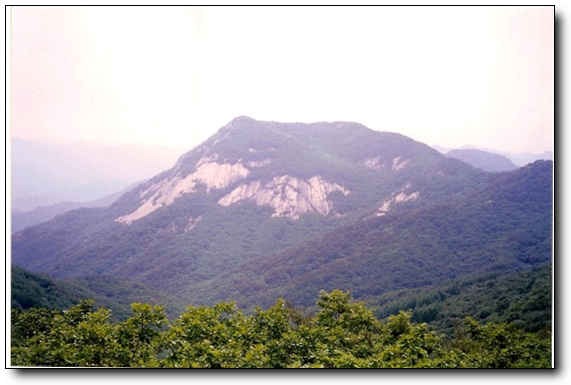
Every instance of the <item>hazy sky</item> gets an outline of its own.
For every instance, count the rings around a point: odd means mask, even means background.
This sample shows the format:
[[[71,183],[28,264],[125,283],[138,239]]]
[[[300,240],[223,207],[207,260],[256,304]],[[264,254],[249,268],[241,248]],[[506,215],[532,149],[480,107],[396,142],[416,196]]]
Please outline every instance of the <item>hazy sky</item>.
[[[19,138],[60,142],[89,141],[196,146],[236,116],[246,115],[256,119],[289,122],[356,121],[376,130],[399,132],[423,143],[454,147],[469,144],[481,147],[514,152],[540,152],[553,149],[554,115],[554,7],[334,7],[330,8],[188,7],[17,7],[12,9],[12,135]]]

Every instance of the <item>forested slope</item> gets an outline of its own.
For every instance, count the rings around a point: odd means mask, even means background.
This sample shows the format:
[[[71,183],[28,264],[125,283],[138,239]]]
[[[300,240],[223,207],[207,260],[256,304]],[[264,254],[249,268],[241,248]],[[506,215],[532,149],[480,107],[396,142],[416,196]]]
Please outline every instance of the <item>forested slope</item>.
[[[111,310],[111,320],[117,321],[127,319],[131,314],[131,304],[135,302],[142,302],[165,307],[166,314],[170,317],[177,315],[185,308],[184,302],[174,296],[154,290],[138,282],[123,280],[111,277],[94,276],[64,280],[55,279],[26,270],[14,265],[11,272],[11,309],[27,310],[31,308],[42,308],[50,310],[63,310],[78,304],[83,300],[93,300],[95,308],[105,308]]]
[[[457,279],[439,285],[388,292],[366,302],[375,309],[375,315],[382,319],[402,311],[411,311],[411,320],[415,322],[425,322],[433,329],[453,336],[456,327],[461,324],[464,318],[469,316],[482,323],[495,322],[511,322],[523,330],[534,332],[542,330],[551,330],[553,313],[552,292],[552,272],[551,265],[536,267],[530,270],[506,275],[496,273]]]
[[[453,278],[480,275],[491,272],[506,274],[529,269],[537,265],[552,263],[552,162],[539,161],[513,172],[496,174],[478,189],[444,203],[425,205],[416,202],[398,208],[384,216],[364,219],[331,231],[321,237],[297,245],[284,252],[258,258],[234,269],[217,282],[220,288],[234,291],[233,297],[246,307],[256,303],[268,305],[278,297],[292,298],[304,305],[311,304],[311,291],[340,289],[350,290],[355,297],[362,300],[393,290],[434,285]]]

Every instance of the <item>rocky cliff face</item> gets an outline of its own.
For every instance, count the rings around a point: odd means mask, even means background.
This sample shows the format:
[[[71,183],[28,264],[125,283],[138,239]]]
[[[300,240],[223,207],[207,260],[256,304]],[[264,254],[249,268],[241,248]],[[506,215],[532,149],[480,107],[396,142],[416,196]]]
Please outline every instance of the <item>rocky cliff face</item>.
[[[195,168],[194,172],[182,178],[180,172],[176,172],[171,178],[165,179],[157,183],[152,183],[145,190],[140,193],[142,199],[142,203],[136,210],[129,214],[117,218],[116,221],[129,224],[136,220],[143,218],[157,209],[171,204],[179,197],[187,193],[195,192],[197,185],[202,184],[206,186],[207,192],[213,189],[221,189],[226,187],[237,180],[245,178],[251,172],[240,163],[233,164],[225,163],[221,164],[207,159],[201,159]]]
[[[232,192],[220,199],[218,203],[224,206],[229,206],[244,200],[253,200],[257,205],[264,206],[271,206],[274,210],[272,217],[285,217],[293,219],[298,219],[301,214],[308,213],[318,213],[323,215],[327,215],[331,212],[333,204],[328,198],[329,194],[335,191],[340,191],[345,195],[350,194],[348,190],[335,183],[331,183],[318,176],[306,180],[286,175],[273,178],[270,182],[263,184],[259,181],[255,181],[248,184],[241,185],[233,190]]]
[[[300,215],[307,213],[318,213],[327,216],[332,210],[333,204],[328,198],[329,194],[335,191],[339,191],[345,195],[349,194],[349,190],[335,183],[331,183],[318,176],[307,179],[302,179],[287,175],[274,177],[271,181],[264,183],[258,180],[245,184],[241,184],[218,201],[221,206],[229,206],[245,200],[251,200],[260,206],[271,206],[274,210],[273,217],[285,217],[293,219],[298,219]],[[245,178],[250,174],[250,170],[240,163],[232,164],[200,161],[194,172],[183,178],[177,173],[172,177],[156,183],[151,183],[140,195],[142,202],[138,208],[129,214],[118,217],[115,221],[129,224],[146,216],[158,209],[169,205],[184,194],[196,192],[197,185],[201,184],[205,186],[208,194],[212,189],[223,189],[235,182]],[[269,164],[269,162],[249,162],[248,166],[254,168]]]

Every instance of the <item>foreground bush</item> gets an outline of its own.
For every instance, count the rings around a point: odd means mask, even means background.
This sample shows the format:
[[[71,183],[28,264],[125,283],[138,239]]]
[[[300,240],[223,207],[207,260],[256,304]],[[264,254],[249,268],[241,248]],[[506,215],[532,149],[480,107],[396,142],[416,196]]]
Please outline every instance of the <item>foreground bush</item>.
[[[334,291],[330,293],[322,292],[317,303],[319,311],[309,318],[281,299],[267,310],[258,309],[252,316],[246,316],[232,303],[222,303],[209,307],[190,307],[177,319],[169,323],[162,307],[143,304],[132,304],[133,316],[121,323],[109,322],[110,311],[105,309],[93,311],[93,301],[84,301],[62,313],[43,309],[12,310],[11,349],[12,366],[89,367],[226,368],[551,368],[551,333],[526,333],[509,324],[479,324],[468,317],[452,341],[427,329],[426,325],[411,322],[411,313],[403,312],[389,317],[386,322],[380,322],[364,304],[352,302],[349,293]]]

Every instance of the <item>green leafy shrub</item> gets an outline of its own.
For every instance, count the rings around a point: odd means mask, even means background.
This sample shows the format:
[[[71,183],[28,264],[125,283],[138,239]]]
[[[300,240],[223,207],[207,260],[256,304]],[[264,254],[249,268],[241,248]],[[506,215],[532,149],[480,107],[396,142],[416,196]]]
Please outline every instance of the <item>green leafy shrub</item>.
[[[502,323],[481,325],[469,317],[453,339],[429,330],[425,324],[411,322],[411,312],[400,312],[381,323],[362,302],[353,302],[348,292],[335,290],[330,293],[322,291],[317,302],[318,311],[311,317],[303,316],[286,301],[278,300],[275,305],[265,310],[257,308],[254,314],[246,316],[232,303],[220,303],[210,307],[190,307],[170,324],[162,307],[136,303],[132,305],[133,315],[122,323],[109,322],[110,311],[105,309],[93,311],[93,301],[84,301],[63,312],[36,308],[12,311],[11,357],[13,366],[213,368],[451,368],[455,367],[478,368],[552,368],[550,333],[528,333],[520,330],[513,324]]]

